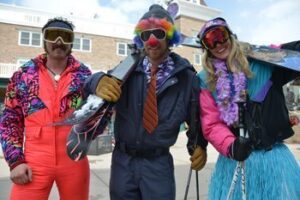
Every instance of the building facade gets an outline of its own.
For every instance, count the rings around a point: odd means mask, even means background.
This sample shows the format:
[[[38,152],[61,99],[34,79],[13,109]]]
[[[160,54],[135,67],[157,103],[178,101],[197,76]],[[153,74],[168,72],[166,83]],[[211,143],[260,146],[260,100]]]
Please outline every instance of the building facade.
[[[35,56],[44,52],[41,27],[51,18],[62,16],[55,13],[50,13],[43,11],[23,7],[4,4],[0,4],[0,41],[1,45],[0,52],[0,101],[2,101],[4,96],[5,90],[8,80],[12,75],[14,71],[24,63]],[[79,60],[91,68],[93,72],[101,70],[104,71],[111,69],[126,57],[130,53],[127,44],[132,42],[134,28],[135,24],[113,24],[100,21],[96,18],[91,19],[81,18],[77,16],[69,15],[63,17],[74,23],[75,27],[75,38],[72,51],[74,56]],[[207,7],[204,1],[196,0],[178,0],[179,10],[175,22],[177,27],[185,36],[195,36],[204,22],[216,16],[220,13],[218,10]],[[178,46],[172,50],[185,57],[199,70],[201,67],[201,50],[182,46]]]

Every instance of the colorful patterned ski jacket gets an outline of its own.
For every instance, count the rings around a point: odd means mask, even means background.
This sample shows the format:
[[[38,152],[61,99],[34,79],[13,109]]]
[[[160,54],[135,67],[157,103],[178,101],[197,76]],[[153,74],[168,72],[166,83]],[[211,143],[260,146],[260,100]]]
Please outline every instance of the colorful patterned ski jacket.
[[[46,54],[42,54],[26,63],[22,66],[13,75],[8,86],[7,87],[5,99],[5,108],[0,119],[0,139],[2,146],[4,156],[11,169],[20,164],[25,162],[23,147],[26,127],[37,126],[48,126],[55,122],[60,121],[70,115],[81,103],[83,93],[82,88],[85,80],[91,73],[89,69],[70,55],[68,59],[67,66],[62,74],[60,79],[55,87],[45,65],[47,59]],[[43,88],[39,87],[43,84]]]

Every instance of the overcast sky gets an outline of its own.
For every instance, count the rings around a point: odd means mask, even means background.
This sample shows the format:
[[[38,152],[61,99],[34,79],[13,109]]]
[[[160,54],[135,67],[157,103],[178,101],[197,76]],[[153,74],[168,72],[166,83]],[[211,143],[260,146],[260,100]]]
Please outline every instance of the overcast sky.
[[[300,29],[299,25],[300,15],[300,0],[205,0],[208,6],[220,10],[221,12],[220,16],[225,18],[228,22],[233,32],[237,34],[239,39],[245,41],[255,44],[278,44],[300,39]],[[155,2],[155,0],[73,0],[51,0],[47,1],[35,0],[0,0],[0,3],[5,3],[19,5],[57,13],[79,15],[85,17],[92,17],[96,14],[98,18],[104,21],[118,23],[131,23],[135,24],[138,20],[148,9],[149,5]]]

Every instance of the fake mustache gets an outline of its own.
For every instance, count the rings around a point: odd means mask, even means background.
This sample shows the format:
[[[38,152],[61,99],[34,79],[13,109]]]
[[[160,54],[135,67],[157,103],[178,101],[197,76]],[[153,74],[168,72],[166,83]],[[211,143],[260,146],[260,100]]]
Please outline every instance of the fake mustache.
[[[52,50],[54,50],[58,48],[64,50],[62,51],[66,51],[66,49],[67,49],[65,45],[53,45]]]

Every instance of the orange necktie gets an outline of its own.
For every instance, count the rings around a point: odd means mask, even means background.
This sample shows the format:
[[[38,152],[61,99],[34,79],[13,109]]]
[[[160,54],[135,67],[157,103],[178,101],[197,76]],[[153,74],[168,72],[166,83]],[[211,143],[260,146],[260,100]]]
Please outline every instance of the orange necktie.
[[[157,126],[158,124],[158,116],[157,107],[156,88],[156,75],[157,67],[153,66],[151,68],[151,75],[150,82],[148,88],[147,94],[144,106],[143,119],[143,125],[145,129],[146,129],[148,133],[152,133]]]

